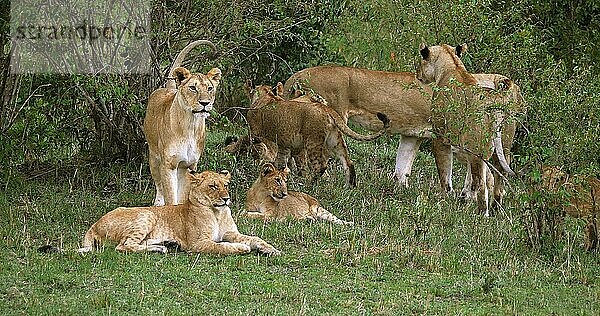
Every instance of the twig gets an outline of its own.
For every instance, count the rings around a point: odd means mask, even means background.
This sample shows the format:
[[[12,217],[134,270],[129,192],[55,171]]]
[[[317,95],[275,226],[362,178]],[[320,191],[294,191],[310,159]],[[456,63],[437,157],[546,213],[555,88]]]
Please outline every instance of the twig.
[[[3,127],[2,131],[3,135],[12,125],[20,113],[28,103],[33,96],[35,96],[36,92],[41,88],[44,87],[51,86],[51,84],[46,84],[38,86],[31,94],[30,94],[17,111],[14,112],[7,125]]]

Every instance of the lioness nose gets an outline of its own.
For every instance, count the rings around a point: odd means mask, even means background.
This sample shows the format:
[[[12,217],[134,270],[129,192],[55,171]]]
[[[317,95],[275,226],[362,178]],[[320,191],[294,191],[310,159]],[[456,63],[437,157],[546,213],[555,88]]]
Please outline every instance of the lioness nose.
[[[222,198],[226,205],[229,205],[231,200],[230,197],[224,197]]]
[[[204,106],[204,107],[210,104],[210,101],[199,101],[200,105]]]

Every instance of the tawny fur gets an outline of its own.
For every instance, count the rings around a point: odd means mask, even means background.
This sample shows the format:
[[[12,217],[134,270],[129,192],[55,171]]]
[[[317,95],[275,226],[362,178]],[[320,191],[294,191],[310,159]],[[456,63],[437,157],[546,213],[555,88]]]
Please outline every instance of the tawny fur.
[[[478,193],[476,197],[478,208],[488,216],[490,215],[489,200],[489,194],[487,184],[487,168],[484,161],[490,158],[495,151],[505,171],[512,174],[504,156],[499,125],[503,120],[502,113],[488,109],[495,101],[494,93],[477,86],[477,80],[465,68],[456,53],[466,49],[466,45],[455,47],[444,45],[428,47],[422,43],[420,50],[422,57],[421,63],[417,70],[417,78],[424,83],[435,85],[435,91],[432,101],[432,127],[437,136],[433,141],[433,148],[442,188],[446,191],[452,191],[451,178],[452,152],[452,146],[468,159],[473,179],[472,184],[472,190]]]
[[[509,110],[512,115],[521,115],[525,113],[525,109],[523,99],[518,85],[505,76],[497,74],[473,74],[478,86],[482,88],[491,90],[497,92],[492,96],[495,97],[494,103],[498,104],[502,111]],[[493,193],[492,211],[501,208],[505,193],[504,184],[505,179],[509,174],[501,167],[498,157],[494,152],[491,159],[492,165],[499,171],[503,173],[504,178],[498,175],[493,174],[490,169],[486,165],[488,191]],[[508,164],[510,164],[512,157],[511,149],[513,145],[517,126],[517,120],[513,118],[508,118],[501,126],[502,130],[501,137],[504,152],[504,156]],[[456,158],[467,164],[467,171],[463,188],[461,192],[461,196],[466,199],[473,199],[476,195],[472,187],[472,179],[470,167],[467,157],[459,153]]]
[[[86,233],[79,252],[87,252],[100,248],[104,242],[109,241],[117,243],[116,250],[128,252],[168,252],[165,244],[175,242],[183,251],[222,255],[244,254],[254,250],[269,255],[280,255],[279,251],[258,237],[240,234],[231,214],[229,206],[230,198],[228,191],[228,186],[231,176],[226,170],[219,173],[208,171],[195,174],[188,174],[190,185],[189,198],[184,204],[176,205],[141,207],[121,207],[114,210],[101,217]]]
[[[600,240],[600,179],[593,177],[585,177],[577,175],[571,177],[560,169],[561,168],[544,166],[542,169],[542,183],[544,188],[554,193],[562,192],[569,195],[568,201],[550,201],[552,207],[559,207],[563,209],[567,215],[577,218],[585,218],[584,239],[584,245],[586,250],[590,251],[595,249],[599,246]]]
[[[338,66],[319,66],[301,70],[290,77],[286,82],[283,88],[284,97],[289,100],[302,95],[321,95],[327,102],[328,106],[340,114],[342,118],[371,131],[377,131],[383,128],[383,124],[377,118],[377,113],[385,113],[390,120],[390,127],[388,133],[402,135],[397,154],[396,165],[394,174],[400,184],[407,186],[416,152],[423,139],[431,137],[430,109],[432,89],[416,80],[415,73],[403,72],[388,72]]]
[[[297,219],[325,220],[336,224],[347,225],[354,224],[340,219],[322,207],[318,201],[313,197],[303,192],[289,191],[288,192],[286,182],[289,169],[278,170],[274,165],[268,163],[263,166],[261,173],[247,193],[246,206],[247,211],[244,215],[251,218],[256,218],[266,220],[279,220],[291,217]]]
[[[205,121],[213,107],[217,87],[221,79],[221,72],[218,68],[214,68],[205,75],[197,73],[193,74],[183,67],[176,67],[173,72],[177,85],[177,89],[161,88],[156,90],[150,95],[144,121],[144,132],[149,148],[149,162],[151,174],[156,186],[155,206],[184,203],[187,191],[186,186],[186,176],[187,169],[196,170],[197,163],[204,150],[205,138]]]
[[[354,139],[365,141],[372,140],[384,134],[386,129],[372,135],[364,136],[350,130],[338,113],[320,103],[299,101],[287,101],[274,94],[270,86],[262,86],[252,87],[249,83],[246,87],[252,105],[247,117],[252,137],[256,136],[276,144],[277,152],[277,158],[275,162],[277,166],[286,166],[290,157],[298,158],[296,163],[301,166],[310,165],[310,169],[314,175],[319,176],[326,170],[329,158],[333,156],[339,159],[346,173],[346,183],[352,186],[356,184],[353,162],[350,160],[347,145],[343,138],[342,133]],[[385,115],[379,114],[379,118],[385,123],[389,123]]]

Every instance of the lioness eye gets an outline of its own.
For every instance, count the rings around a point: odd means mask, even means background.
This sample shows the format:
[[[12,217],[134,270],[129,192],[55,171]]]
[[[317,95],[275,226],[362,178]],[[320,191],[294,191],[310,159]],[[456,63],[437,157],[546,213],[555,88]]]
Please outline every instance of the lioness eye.
[[[213,87],[212,86],[208,86],[207,89],[209,92],[213,90]]]
[[[213,190],[217,190],[218,188],[219,187],[215,184],[212,184],[208,186]]]
[[[189,90],[194,92],[198,91],[197,90],[196,86],[189,86]]]

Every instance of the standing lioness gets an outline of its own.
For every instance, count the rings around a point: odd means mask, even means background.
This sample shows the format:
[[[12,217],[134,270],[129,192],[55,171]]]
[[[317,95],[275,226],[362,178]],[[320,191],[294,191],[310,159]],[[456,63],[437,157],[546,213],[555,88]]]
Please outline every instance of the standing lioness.
[[[176,243],[184,251],[225,255],[249,253],[252,249],[268,255],[280,255],[279,251],[261,239],[257,237],[240,234],[231,215],[228,186],[231,176],[228,171],[217,172],[205,171],[200,173],[186,175],[190,182],[189,198],[185,204],[175,205],[144,207],[118,208],[101,217],[87,232],[84,238],[82,247],[78,252],[87,252],[99,247],[104,241],[108,240],[118,243],[116,249],[120,251],[135,252],[151,251],[156,252],[168,252],[165,244]]]
[[[448,45],[430,46],[421,43],[420,52],[422,59],[417,71],[417,77],[421,82],[435,86],[432,104],[432,123],[433,129],[437,136],[433,141],[433,149],[442,187],[449,191],[451,187],[451,176],[452,154],[452,146],[467,158],[470,166],[472,179],[472,190],[477,193],[478,208],[490,216],[487,180],[488,173],[484,160],[490,158],[495,153],[503,170],[510,174],[514,174],[505,158],[502,143],[501,126],[504,122],[505,114],[497,108],[501,104],[502,98],[498,96],[496,91],[480,87],[474,76],[467,71],[458,56],[466,48],[466,44],[455,48]]]
[[[175,67],[169,75],[175,79],[176,89],[168,88],[173,86],[168,83],[167,88],[156,89],[150,96],[144,123],[144,132],[149,148],[149,163],[152,177],[156,186],[155,206],[180,204],[186,199],[185,178],[188,169],[195,170],[200,156],[203,152],[205,139],[205,121],[213,107],[217,88],[221,79],[221,71],[217,68],[211,69],[206,75],[198,73],[191,74],[185,67]],[[180,56],[188,51],[191,45],[197,45],[198,41],[187,46],[177,58],[174,66],[184,58]]]

